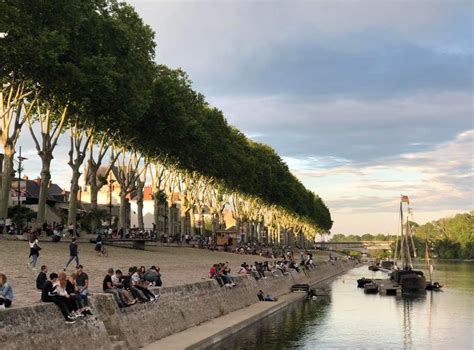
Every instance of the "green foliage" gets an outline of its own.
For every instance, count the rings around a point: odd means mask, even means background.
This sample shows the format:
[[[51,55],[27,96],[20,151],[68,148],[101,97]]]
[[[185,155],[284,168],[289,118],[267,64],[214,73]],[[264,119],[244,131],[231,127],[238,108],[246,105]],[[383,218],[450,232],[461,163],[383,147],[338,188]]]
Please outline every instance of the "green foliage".
[[[18,229],[22,230],[26,228],[27,223],[31,221],[32,219],[36,217],[36,212],[29,208],[24,206],[13,206],[8,208],[8,217],[12,219],[12,222],[14,222]]]
[[[90,233],[94,233],[95,232],[91,232],[92,225],[95,221],[96,227],[99,228],[103,227],[102,223],[103,221],[108,219],[109,217],[108,211],[104,209],[94,208],[90,210],[89,210],[85,216],[81,218],[79,222],[80,222],[82,228],[86,231]]]
[[[72,115],[79,118],[82,126],[94,127],[97,132],[108,133],[115,143],[123,144],[150,158],[165,158],[181,167],[214,178],[231,190],[258,197],[268,204],[275,204],[307,220],[326,232],[332,227],[331,214],[321,198],[305,188],[301,182],[292,175],[287,166],[274,150],[268,146],[251,141],[235,128],[229,125],[221,111],[208,105],[203,95],[193,90],[191,81],[184,71],[154,64],[154,34],[129,5],[112,0],[84,0],[49,1],[10,0],[0,2],[0,32],[6,32],[7,36],[0,40],[0,82],[27,83],[30,90],[40,94],[42,102],[56,107],[68,105]]]
[[[431,253],[438,258],[451,259],[474,259],[474,228],[473,217],[474,211],[467,213],[458,214],[454,217],[450,218],[443,218],[417,227],[415,231],[415,239],[423,243],[417,244],[417,249],[420,256],[424,256],[424,243],[427,238]]]

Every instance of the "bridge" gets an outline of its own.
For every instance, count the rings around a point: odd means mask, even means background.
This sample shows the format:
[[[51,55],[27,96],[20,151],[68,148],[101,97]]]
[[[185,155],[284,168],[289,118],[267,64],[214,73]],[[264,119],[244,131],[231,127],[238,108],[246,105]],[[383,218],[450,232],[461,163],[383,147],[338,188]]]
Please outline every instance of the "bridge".
[[[343,241],[339,242],[316,242],[314,247],[327,250],[345,250],[347,249],[359,251],[365,253],[371,250],[389,250],[394,242],[395,241]]]

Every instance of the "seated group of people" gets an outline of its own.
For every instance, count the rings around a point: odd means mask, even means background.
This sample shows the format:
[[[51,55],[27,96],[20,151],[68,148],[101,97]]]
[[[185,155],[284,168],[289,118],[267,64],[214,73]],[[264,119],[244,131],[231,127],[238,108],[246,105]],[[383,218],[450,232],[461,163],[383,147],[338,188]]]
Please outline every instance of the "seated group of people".
[[[266,279],[265,273],[266,271],[271,272],[273,271],[268,263],[268,261],[263,262],[259,262],[255,261],[254,265],[249,265],[245,262],[241,264],[238,274],[250,274],[257,280],[262,279],[260,278]]]
[[[231,288],[237,285],[235,282],[234,278],[230,275],[231,270],[228,262],[224,263],[220,263],[214,264],[213,265],[210,269],[209,274],[209,278],[214,279],[216,280],[221,287],[223,286]]]
[[[113,294],[115,299],[120,307],[127,307],[137,303],[143,303],[148,302],[152,303],[158,301],[160,294],[156,295],[148,288],[153,286],[160,287],[162,284],[160,270],[157,266],[151,266],[148,270],[142,265],[139,269],[135,266],[129,268],[128,274],[123,275],[122,270],[110,268],[103,281],[103,292]]]
[[[76,268],[77,272],[68,276],[66,272],[52,273],[47,276],[48,270],[47,266],[43,264],[41,271],[37,277],[36,282],[37,289],[41,289],[41,301],[47,303],[51,302],[58,306],[67,324],[74,323],[77,318],[93,315],[88,305],[88,275],[83,270],[83,266],[79,264]]]

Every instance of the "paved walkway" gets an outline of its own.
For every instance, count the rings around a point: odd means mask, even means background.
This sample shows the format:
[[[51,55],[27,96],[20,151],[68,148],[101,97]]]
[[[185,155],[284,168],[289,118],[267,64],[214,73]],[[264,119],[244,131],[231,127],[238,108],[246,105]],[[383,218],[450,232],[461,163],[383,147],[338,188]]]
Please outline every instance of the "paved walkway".
[[[144,251],[107,246],[109,257],[98,257],[94,250],[95,245],[90,243],[79,243],[79,250],[80,262],[83,266],[90,279],[90,292],[101,292],[103,279],[107,272],[108,268],[120,269],[125,273],[130,266],[142,266],[148,267],[155,265],[161,268],[163,286],[173,286],[199,282],[207,279],[210,266],[215,263],[224,262],[229,262],[232,273],[236,273],[242,262],[252,264],[256,261],[269,260],[258,256],[219,252],[213,252],[205,249],[169,247],[149,247]],[[39,293],[36,289],[35,282],[40,266],[44,264],[48,266],[49,273],[62,271],[69,254],[68,243],[39,242],[42,248],[37,266],[38,272],[27,268],[29,250],[28,241],[13,241],[5,240],[0,237],[0,272],[5,273],[14,290],[14,301],[13,306],[24,306],[39,303]],[[68,274],[76,271],[72,262],[67,270]],[[319,255],[318,259],[327,261],[327,255]]]
[[[202,324],[164,338],[156,342],[150,344],[143,348],[146,350],[159,350],[163,349],[170,350],[195,349],[204,349],[208,346],[221,340],[228,336],[236,333],[254,323],[280,310],[296,300],[304,298],[306,293],[291,293],[283,296],[276,302],[259,302],[243,309],[238,310],[218,318],[213,319]]]

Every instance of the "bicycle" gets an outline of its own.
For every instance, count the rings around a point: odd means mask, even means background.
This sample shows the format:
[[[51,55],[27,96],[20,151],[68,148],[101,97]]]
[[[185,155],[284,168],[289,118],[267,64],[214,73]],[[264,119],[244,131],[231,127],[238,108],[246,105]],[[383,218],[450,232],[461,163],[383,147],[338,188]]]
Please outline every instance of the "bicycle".
[[[99,257],[100,256],[108,257],[108,252],[105,246],[105,245],[102,244],[98,250],[96,246],[96,250]]]

